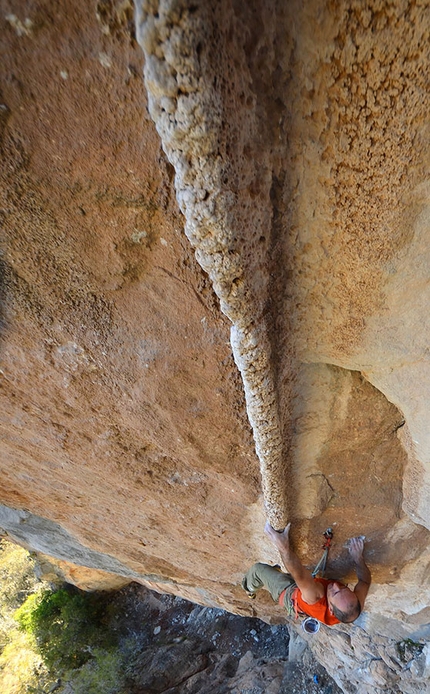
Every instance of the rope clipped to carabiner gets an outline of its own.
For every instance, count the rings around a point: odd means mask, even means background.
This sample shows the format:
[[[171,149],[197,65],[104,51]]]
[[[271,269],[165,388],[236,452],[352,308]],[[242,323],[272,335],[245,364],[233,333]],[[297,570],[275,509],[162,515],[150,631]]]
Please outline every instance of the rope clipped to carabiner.
[[[323,577],[326,567],[328,554],[333,536],[333,531],[330,526],[324,533],[325,541],[322,546],[323,552],[322,556],[312,572],[312,577],[316,577],[320,573]]]

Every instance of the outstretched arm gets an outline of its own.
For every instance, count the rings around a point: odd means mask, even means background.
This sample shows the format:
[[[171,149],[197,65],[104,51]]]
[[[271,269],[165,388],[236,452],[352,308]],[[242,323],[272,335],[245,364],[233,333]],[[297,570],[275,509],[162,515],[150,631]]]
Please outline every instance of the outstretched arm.
[[[362,609],[371,583],[371,576],[370,571],[365,562],[363,557],[364,547],[364,539],[361,537],[357,537],[349,539],[348,549],[355,566],[358,582],[354,589],[354,593],[356,594]]]
[[[317,602],[324,594],[324,588],[321,583],[315,581],[312,576],[311,572],[303,565],[298,557],[290,547],[289,534],[291,523],[288,524],[282,532],[278,532],[266,521],[265,531],[279,552],[283,563],[286,569],[291,575],[302,593],[303,600],[307,603],[311,605]]]

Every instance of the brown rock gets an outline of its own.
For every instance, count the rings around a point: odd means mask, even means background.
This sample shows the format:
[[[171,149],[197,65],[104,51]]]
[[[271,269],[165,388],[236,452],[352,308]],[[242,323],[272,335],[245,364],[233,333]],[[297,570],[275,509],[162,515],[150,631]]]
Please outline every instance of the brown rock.
[[[153,125],[145,115],[141,51],[135,42],[131,6],[122,12],[114,5],[100,3],[98,18],[87,4],[76,5],[73,15],[60,5],[42,11],[23,2],[14,11],[19,20],[32,28],[24,34],[2,15],[2,33],[7,43],[2,96],[8,116],[2,136],[3,166],[2,202],[6,235],[5,257],[2,388],[3,433],[1,502],[53,520],[84,544],[125,561],[132,570],[187,584],[230,580],[217,556],[231,556],[232,528],[240,525],[245,507],[259,498],[258,472],[245,414],[243,396],[228,342],[228,329],[206,277],[196,263],[184,235],[171,184],[172,169],[166,161]],[[241,565],[252,558],[244,546]]]
[[[353,579],[343,545],[349,535],[364,534],[375,582],[367,606],[372,613],[416,628],[427,621],[430,513],[427,392],[430,378],[426,325],[428,297],[428,93],[426,89],[429,27],[424,5],[411,2],[361,5],[347,0],[325,11],[318,2],[180,3],[137,2],[136,30],[131,4],[99,2],[96,11],[85,3],[38,6],[22,0],[0,18],[5,47],[0,114],[2,166],[1,205],[5,239],[3,256],[1,521],[4,533],[58,559],[130,579],[201,602],[275,621],[286,619],[266,596],[249,604],[239,585],[243,570],[256,559],[277,560],[261,532],[265,513],[276,528],[293,519],[293,538],[302,556],[315,563],[320,552],[320,534],[329,525],[335,527],[332,570]],[[378,659],[372,681],[376,682],[387,663]]]

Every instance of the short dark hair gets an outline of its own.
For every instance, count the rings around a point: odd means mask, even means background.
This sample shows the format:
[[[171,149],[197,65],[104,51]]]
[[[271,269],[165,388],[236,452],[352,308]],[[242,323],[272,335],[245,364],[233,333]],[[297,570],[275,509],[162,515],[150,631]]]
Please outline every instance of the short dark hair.
[[[356,620],[359,616],[361,612],[361,606],[357,598],[357,605],[352,605],[349,610],[343,611],[336,607],[332,603],[331,608],[334,616],[341,622],[346,623],[350,623]]]

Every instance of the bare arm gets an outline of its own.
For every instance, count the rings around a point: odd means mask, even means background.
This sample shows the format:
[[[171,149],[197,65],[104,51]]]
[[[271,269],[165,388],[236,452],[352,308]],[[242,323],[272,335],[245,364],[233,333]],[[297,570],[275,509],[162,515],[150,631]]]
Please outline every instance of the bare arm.
[[[267,521],[264,530],[278,550],[286,570],[290,573],[300,590],[304,601],[311,605],[317,602],[324,594],[324,587],[313,579],[311,572],[303,565],[297,555],[290,547],[289,532],[291,524],[288,524],[283,532],[277,532]]]
[[[362,609],[363,609],[365,600],[371,583],[371,576],[370,571],[365,562],[363,557],[364,545],[364,541],[362,537],[357,537],[355,538],[351,538],[348,546],[350,555],[354,563],[356,574],[357,574],[358,582],[354,589],[354,593],[356,594]]]

